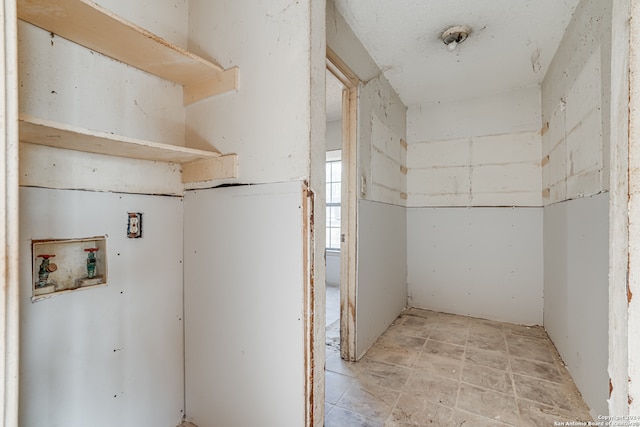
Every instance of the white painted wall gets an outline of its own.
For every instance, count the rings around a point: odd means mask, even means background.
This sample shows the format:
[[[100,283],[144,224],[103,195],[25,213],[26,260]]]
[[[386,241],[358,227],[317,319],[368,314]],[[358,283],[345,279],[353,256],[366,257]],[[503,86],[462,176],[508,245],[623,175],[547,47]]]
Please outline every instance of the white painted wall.
[[[611,74],[611,3],[592,0],[584,0],[579,3],[542,85],[542,118],[548,131],[543,135],[543,196],[546,207],[544,217],[545,284],[544,325],[559,351],[593,415],[607,414],[608,382],[608,331],[609,215],[608,211],[609,167],[610,100]]]
[[[340,284],[340,251],[326,251],[326,282],[332,284]]]
[[[342,150],[342,120],[335,120],[326,123],[326,151]]]
[[[632,50],[637,52],[640,45],[637,39],[631,44],[631,32],[639,30],[638,21],[628,19],[638,13],[638,4],[629,0],[612,0],[611,84],[610,171],[609,235],[608,344],[608,372],[612,388],[608,401],[609,414],[627,415],[633,411],[637,412],[637,399],[629,405],[629,396],[639,394],[635,391],[640,385],[635,381],[629,382],[629,378],[637,378],[638,366],[640,359],[637,355],[640,348],[636,343],[640,335],[637,331],[640,311],[629,307],[628,290],[635,294],[637,263],[631,254],[637,252],[634,248],[639,241],[637,233],[630,231],[637,221],[630,222],[629,218],[637,218],[638,207],[637,198],[630,189],[638,174],[628,172],[634,161],[629,154],[633,147],[638,147],[638,127],[631,124],[639,116],[631,114],[638,102],[637,78],[630,79],[631,69],[636,77],[639,69],[638,55],[630,54]],[[638,301],[632,299],[632,305],[637,305]],[[629,133],[635,127],[636,133]],[[635,369],[629,365],[636,365]]]
[[[528,325],[542,325],[543,296],[542,291],[543,261],[542,244],[542,210],[538,208],[409,208],[407,213],[408,243],[408,289],[410,306],[444,312]]]
[[[310,121],[310,12],[309,1],[276,0],[260,4],[251,1],[213,2],[206,0],[191,0],[190,4],[189,35],[189,49],[206,58],[213,58],[225,68],[238,66],[240,71],[238,92],[208,99],[187,107],[187,140],[190,147],[207,148],[212,144],[222,152],[233,152],[239,155],[239,178],[233,181],[245,183],[258,183],[288,181],[309,176],[309,143]]]
[[[199,425],[302,425],[306,422],[305,375],[314,370],[315,396],[323,396],[324,298],[316,298],[312,307],[315,323],[308,332],[315,340],[316,354],[305,354],[305,346],[312,346],[303,334],[305,274],[314,270],[316,295],[324,295],[324,127],[324,80],[325,76],[324,1],[277,0],[259,4],[249,1],[219,2],[192,0],[189,4],[189,48],[204,57],[214,59],[224,67],[239,66],[239,91],[208,99],[186,107],[187,145],[206,149],[212,142],[220,151],[237,153],[239,157],[239,177],[230,181],[250,184],[293,183],[297,190],[296,203],[282,202],[281,185],[260,185],[248,189],[255,202],[251,204],[240,197],[228,206],[207,206],[206,211],[219,220],[199,222],[200,229],[189,228],[188,233],[202,233],[215,240],[235,229],[235,234],[224,250],[237,255],[234,261],[213,270],[195,268],[186,276],[185,287],[189,296],[184,310],[199,322],[187,324],[187,416]],[[315,238],[308,249],[309,259],[303,260],[300,183],[307,180],[315,195]],[[215,342],[199,338],[216,326],[204,322],[211,317],[228,325]],[[217,256],[219,247],[204,245],[198,255],[210,266]],[[314,400],[314,423],[322,425],[322,398]],[[212,290],[201,285],[212,276],[221,278]],[[240,316],[237,323],[229,323],[230,317],[219,317],[224,313]],[[217,292],[229,292],[227,300],[216,300]],[[214,185],[209,182],[188,186],[192,189]],[[251,229],[258,231],[250,236],[243,231]]]
[[[81,189],[135,193],[182,194],[179,166],[25,145],[20,150],[20,185],[76,189],[68,191],[28,188],[21,188],[21,269],[22,273],[21,324],[22,331],[20,415],[22,425],[143,425],[176,426],[184,414],[182,270],[182,203],[181,198],[77,191]],[[185,115],[180,87],[92,52],[23,22],[19,22],[19,84],[20,112],[42,118],[131,137],[178,145],[185,145]],[[109,263],[109,286],[54,297],[34,304],[29,301],[31,274],[30,238],[85,237],[108,233]],[[178,45],[186,47],[188,16],[187,1],[181,0],[126,2],[119,0],[105,0],[98,3]],[[126,240],[126,213],[132,211],[144,214],[144,238]]]
[[[408,114],[407,188],[408,192],[408,283],[409,305],[433,310],[524,324],[542,324],[543,288],[541,183],[540,90],[536,86],[497,94],[488,97],[422,107],[410,107]]]
[[[554,204],[545,208],[544,217],[544,297],[544,325],[594,416],[607,414],[608,382],[607,366],[608,352],[605,344],[608,339],[608,244],[609,236],[607,228],[609,199],[608,193],[581,198],[566,202]]]
[[[172,427],[179,423],[184,413],[183,369],[182,244],[182,198],[31,188],[22,188],[20,192],[20,273],[21,277],[20,316],[21,326],[20,425],[37,427],[57,425],[126,426],[150,425]],[[31,303],[31,239],[92,237],[107,234],[109,281],[107,286],[74,292]],[[127,212],[143,212],[143,239],[126,238]]]
[[[358,88],[358,103],[357,156],[358,180],[364,178],[366,182],[364,192],[360,192],[358,206],[356,316],[356,355],[360,358],[401,312],[406,305],[406,222],[405,207],[406,177],[401,168],[406,166],[406,151],[399,142],[406,139],[406,108],[370,56],[336,9],[333,1],[327,1],[327,45],[344,61],[363,83]]]
[[[304,340],[302,222],[302,186],[299,182],[188,191],[185,196],[185,296],[186,318],[186,401],[188,419],[200,426],[226,425],[231,426],[257,425],[304,426]]]
[[[356,347],[358,358],[362,357],[379,336],[384,332],[406,306],[407,300],[407,238],[406,209],[401,206],[365,200],[360,200],[358,204],[358,291],[356,305],[357,328]]]

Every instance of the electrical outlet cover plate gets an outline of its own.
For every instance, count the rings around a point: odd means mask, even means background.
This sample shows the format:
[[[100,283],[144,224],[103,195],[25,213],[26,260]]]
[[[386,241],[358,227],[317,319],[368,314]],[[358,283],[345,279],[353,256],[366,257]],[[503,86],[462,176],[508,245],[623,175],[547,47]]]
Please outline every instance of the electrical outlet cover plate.
[[[142,213],[128,213],[127,232],[127,238],[142,238]]]

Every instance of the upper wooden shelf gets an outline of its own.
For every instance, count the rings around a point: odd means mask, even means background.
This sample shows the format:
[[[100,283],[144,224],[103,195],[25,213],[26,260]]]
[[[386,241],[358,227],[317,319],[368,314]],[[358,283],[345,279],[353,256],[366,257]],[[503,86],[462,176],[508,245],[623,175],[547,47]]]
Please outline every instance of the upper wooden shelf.
[[[178,163],[182,163],[183,182],[188,182],[237,177],[237,158],[236,154],[222,155],[218,152],[195,149],[186,147],[141,140],[77,127],[47,120],[21,115],[19,122],[19,139],[23,142],[59,148],[85,152],[137,159]]]
[[[184,89],[184,103],[189,104],[210,96],[235,90],[238,86],[238,71],[237,67],[226,70],[219,66],[179,47],[87,0],[17,0],[18,17],[23,20],[78,44],[117,60],[170,81],[183,85]]]

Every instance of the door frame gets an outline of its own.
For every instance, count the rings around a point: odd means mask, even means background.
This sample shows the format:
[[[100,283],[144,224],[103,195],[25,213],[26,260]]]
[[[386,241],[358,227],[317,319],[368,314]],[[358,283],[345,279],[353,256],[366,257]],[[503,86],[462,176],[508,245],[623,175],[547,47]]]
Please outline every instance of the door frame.
[[[357,144],[358,89],[361,82],[345,63],[327,46],[326,62],[327,68],[344,86],[342,101],[342,157],[341,232],[340,271],[340,354],[343,359],[349,361],[356,361],[356,336],[357,330],[356,317],[357,303],[356,299],[357,283],[357,178],[358,169]]]
[[[0,351],[4,355],[0,357],[0,375],[3,385],[0,389],[0,424],[6,427],[18,426],[19,366],[19,303],[18,256],[19,252],[18,221],[19,192],[18,187],[18,152],[19,148],[18,135],[18,77],[17,44],[17,18],[16,1],[0,0],[0,51],[2,51],[2,59],[0,66],[0,90],[3,96],[3,102],[0,108],[0,130],[2,142],[0,150],[0,181],[5,182],[0,187],[0,272],[0,280],[3,284],[0,294],[0,310],[3,314],[0,318]]]

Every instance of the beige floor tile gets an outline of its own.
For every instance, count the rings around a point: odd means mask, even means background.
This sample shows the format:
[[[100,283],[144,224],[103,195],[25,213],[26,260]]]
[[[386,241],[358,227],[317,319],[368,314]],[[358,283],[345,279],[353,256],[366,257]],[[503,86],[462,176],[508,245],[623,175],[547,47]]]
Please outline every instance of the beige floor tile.
[[[467,341],[467,346],[468,346],[485,350],[503,351],[506,352],[506,342],[504,337],[501,333],[497,334],[472,335],[470,331]]]
[[[589,412],[554,347],[543,328],[522,326],[410,308],[400,316],[358,363],[341,361],[337,348],[327,347],[325,426],[380,426],[401,427],[408,426],[505,427],[551,426],[556,421],[590,421]]]
[[[424,399],[422,399],[406,394],[402,394],[399,399],[388,420],[386,426],[400,427],[417,426],[449,426],[451,422],[452,413],[451,409]]]
[[[426,352],[423,352],[416,361],[414,365],[415,368],[433,375],[439,375],[447,378],[459,380],[462,367],[462,361],[460,360],[444,357]]]
[[[460,345],[465,345],[467,338],[467,326],[462,324],[449,323],[433,327],[429,336],[431,339],[443,342]]]
[[[417,351],[421,351],[424,345],[427,340],[423,338],[416,337],[399,334],[390,335],[384,334],[378,341],[379,343],[388,348],[396,350],[397,349],[409,349]]]
[[[535,337],[544,339],[548,339],[547,334],[543,327],[539,326],[528,326],[504,323],[503,328],[508,334],[519,335],[530,337]]]
[[[385,424],[381,421],[368,418],[360,414],[336,406],[329,414],[325,416],[325,427],[381,427]]]
[[[510,362],[513,373],[537,378],[558,383],[562,382],[566,377],[563,376],[555,363],[549,363],[513,357]]]
[[[521,427],[527,427],[550,426],[556,425],[553,423],[570,421],[583,422],[593,421],[587,410],[583,410],[575,412],[571,412],[539,403],[520,399],[518,399],[518,405],[521,418]]]
[[[482,350],[482,349],[467,347],[465,355],[465,362],[471,362],[480,365],[496,369],[507,370],[509,367],[509,360],[506,352],[491,350]]]
[[[400,333],[404,332],[405,329],[403,324],[405,319],[402,317],[397,317],[387,329],[384,333],[384,335],[391,335],[396,333]]]
[[[372,383],[356,381],[345,393],[340,399],[336,406],[358,413],[368,418],[383,421],[389,416],[401,392],[378,386]]]
[[[362,371],[363,367],[362,363],[353,362],[349,362],[342,359],[341,358],[339,353],[333,353],[330,355],[328,355],[325,361],[326,370],[339,373],[345,375],[355,377]]]
[[[396,349],[388,348],[378,344],[375,344],[367,353],[367,358],[371,360],[397,365],[409,367],[413,366],[420,353],[421,352],[409,349]]]
[[[440,341],[429,339],[426,343],[423,350],[423,354],[430,354],[453,359],[457,360],[461,360],[464,356],[465,351],[465,347],[460,345],[452,344]]]
[[[452,417],[452,421],[451,425],[454,427],[499,427],[512,426],[509,424],[507,424],[491,419],[477,415],[457,410],[455,410]]]
[[[449,379],[434,375],[418,370],[414,370],[403,390],[403,391],[412,396],[424,399],[450,407],[454,406],[456,402],[456,398],[459,385],[458,381]]]
[[[412,337],[395,333],[389,334],[385,334],[367,351],[367,358],[376,361],[405,366],[412,366],[419,355],[426,340],[425,338]]]
[[[575,394],[571,393],[570,386],[550,382],[520,375],[514,374],[514,380],[516,392],[518,397],[544,404],[549,406],[556,407],[569,411],[573,411],[580,408],[582,404]]]
[[[497,336],[504,337],[505,333],[502,324],[497,322],[481,321],[476,320],[468,322],[468,330],[470,336]]]
[[[411,373],[409,368],[376,361],[367,358],[362,360],[363,369],[357,377],[357,380],[362,383],[372,384],[394,390],[401,390],[405,385]]]
[[[325,372],[325,401],[330,404],[336,404],[341,397],[352,384],[355,379],[352,377],[329,371]]]
[[[436,321],[424,318],[415,316],[403,316],[402,318],[404,321],[401,326],[400,330],[403,335],[412,336],[423,338],[428,338],[431,332],[432,327],[435,322]]]
[[[549,363],[555,363],[556,361],[555,350],[548,340],[537,338],[528,337],[520,335],[513,335],[509,334],[506,338],[508,347],[509,354],[516,357],[526,358]]]
[[[483,416],[487,418],[513,425],[518,425],[519,417],[515,399],[512,395],[508,395],[462,383],[460,389],[458,397],[457,407],[468,412]]]
[[[508,394],[513,394],[513,385],[511,379],[511,375],[507,371],[495,369],[471,363],[465,363],[463,369],[461,378],[463,382],[495,391]]]

